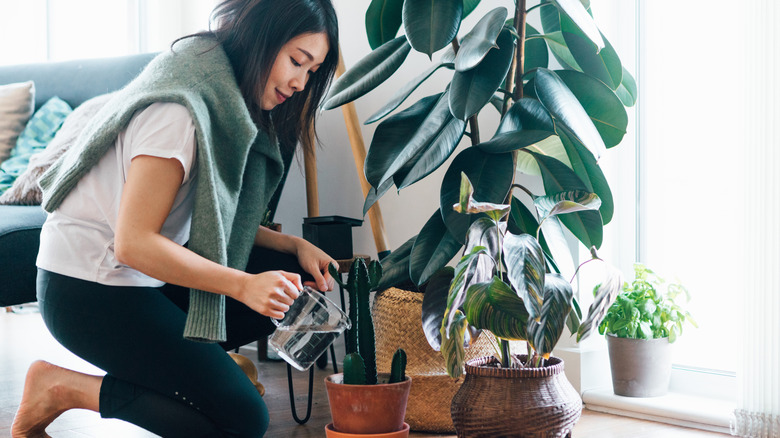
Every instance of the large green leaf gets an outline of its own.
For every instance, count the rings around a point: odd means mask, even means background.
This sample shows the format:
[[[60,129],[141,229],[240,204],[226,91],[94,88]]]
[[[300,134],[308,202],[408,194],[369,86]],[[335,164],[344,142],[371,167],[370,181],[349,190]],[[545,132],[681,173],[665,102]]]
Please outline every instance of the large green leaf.
[[[631,107],[635,105],[637,98],[637,85],[635,80],[628,70],[623,67],[623,72],[621,84],[616,91],[616,93],[626,107]]]
[[[465,351],[464,342],[467,324],[466,318],[460,310],[456,309],[453,312],[453,323],[449,325],[449,331],[442,325],[441,332],[442,338],[441,351],[445,364],[446,371],[451,378],[459,378],[463,373],[463,368],[465,360]]]
[[[525,97],[515,102],[508,110],[502,119],[496,133],[504,133],[516,130],[525,129],[545,131],[554,131],[554,126],[553,121],[549,113],[541,103],[535,99]]]
[[[394,183],[392,178],[388,178],[388,179],[380,184],[378,188],[370,187],[365,199],[363,209],[363,215],[365,216],[373,205],[388,191],[393,187]]]
[[[618,55],[608,40],[601,35],[605,46],[599,50],[572,22],[567,16],[561,16],[561,30],[567,46],[583,72],[600,80],[614,90],[618,87],[622,79],[623,68]]]
[[[544,285],[546,268],[542,248],[535,238],[528,234],[517,235],[509,233],[504,238],[503,254],[509,281],[523,301],[530,318],[538,321],[541,315],[544,293]]]
[[[558,7],[559,11],[570,18],[572,23],[579,29],[590,42],[597,47],[597,50],[604,48],[605,44],[601,34],[595,22],[581,2],[578,0],[552,0]],[[562,23],[562,30],[566,30]],[[561,20],[563,23],[563,16]]]
[[[459,72],[470,70],[478,65],[489,51],[496,46],[496,40],[499,34],[502,29],[507,16],[507,12],[506,8],[498,7],[486,14],[463,38],[455,60],[455,70]]]
[[[403,7],[403,23],[406,35],[412,47],[419,52],[431,55],[449,44],[457,36],[463,13],[463,2],[448,0],[405,0]]]
[[[538,323],[530,323],[528,329],[528,341],[537,353],[547,359],[560,338],[572,307],[573,290],[568,281],[559,274],[546,274],[544,288],[544,303],[542,307],[541,317]]]
[[[481,0],[463,0],[464,7],[463,10],[463,18],[464,18],[470,14],[479,4]]]
[[[628,117],[624,105],[615,93],[602,82],[581,72],[566,70],[556,72],[583,107],[601,136],[607,149],[613,147],[621,142],[626,132],[628,121]]]
[[[450,156],[457,146],[465,131],[465,122],[454,118],[449,111],[447,101],[448,92],[438,95],[426,97],[409,108],[387,119],[380,124],[375,133],[365,161],[365,173],[367,180],[372,186],[377,187],[391,176],[399,190],[412,184],[434,171]]]
[[[576,191],[587,192],[587,188],[576,174],[567,166],[555,159],[539,154],[529,152],[535,157],[542,172],[543,183],[545,188],[545,193],[552,195],[564,192]],[[598,211],[582,211],[561,216],[560,220],[575,236],[581,242],[588,248],[592,246],[600,247],[603,237],[603,226],[602,219]]]
[[[562,142],[570,161],[571,167],[585,185],[587,191],[593,192],[598,195],[601,201],[601,206],[599,210],[604,225],[608,224],[612,219],[614,211],[614,203],[610,187],[603,172],[595,159],[585,146],[567,129],[562,124],[556,127],[558,133],[558,137]]]
[[[395,38],[402,23],[402,14],[403,0],[372,0],[366,12],[365,23],[368,40],[372,50]]]
[[[441,350],[441,329],[447,302],[448,294],[451,282],[454,276],[454,268],[447,266],[434,273],[431,277],[423,295],[422,312],[422,325],[423,331],[430,346],[436,351]]]
[[[364,172],[367,180],[373,187],[377,188],[392,176],[394,172],[387,172],[392,167],[398,169],[415,154],[405,153],[403,159],[399,157],[418,131],[424,126],[424,122],[442,96],[442,93],[423,98],[408,108],[386,119],[378,125],[367,153]]]
[[[551,136],[539,142],[524,149],[554,158],[570,166],[570,164],[566,149],[558,136]],[[518,154],[516,162],[516,168],[518,172],[536,176],[541,176],[541,172],[535,159],[529,154]]]
[[[410,256],[412,248],[417,236],[415,235],[390,254],[384,257],[381,261],[383,268],[383,275],[376,289],[381,290],[405,284],[411,283],[410,274]]]
[[[472,249],[478,246],[484,247],[488,255],[496,261],[498,258],[500,246],[499,248],[498,234],[499,230],[494,220],[487,217],[480,217],[469,228],[466,247],[466,253],[471,252]],[[506,222],[501,222],[500,225],[506,226]]]
[[[437,169],[450,157],[458,145],[464,134],[466,126],[464,121],[454,118],[448,110],[446,91],[420,128],[420,129],[407,145],[398,159],[403,159],[407,150],[411,148],[418,148],[418,152],[394,173],[393,178],[399,190],[409,186],[422,179]],[[433,130],[439,127],[438,132]],[[392,167],[388,172],[392,171]]]
[[[536,237],[539,227],[539,223],[534,215],[517,197],[513,196],[511,202],[511,207],[510,216],[508,222],[508,231],[514,234],[519,234],[526,233]],[[539,242],[545,254],[545,258],[547,262],[554,270],[558,271],[557,264],[552,258],[552,253],[546,241],[546,237],[543,233],[539,233],[540,238]]]
[[[527,73],[532,70],[540,67],[547,68],[549,64],[548,46],[538,30],[529,24],[526,24],[526,36],[524,52],[524,72]]]
[[[403,35],[384,44],[363,58],[334,82],[322,105],[324,109],[332,109],[354,100],[369,92],[382,83],[396,71],[404,61],[411,49],[409,44]]]
[[[460,200],[461,172],[465,173],[474,188],[474,198],[484,202],[497,203],[503,203],[509,192],[514,172],[511,153],[497,154],[489,154],[473,147],[469,147],[458,154],[451,163],[442,181],[440,192],[440,206],[445,224],[452,234],[464,244],[467,231],[472,221],[472,216],[475,220],[477,215],[468,215],[455,212],[451,207]]]
[[[480,63],[475,67],[467,71],[455,73],[451,82],[449,102],[450,110],[454,116],[464,121],[481,110],[490,100],[494,93],[504,81],[513,60],[515,39],[510,30],[505,27],[499,35],[497,41],[498,49],[490,50]]]
[[[387,103],[368,118],[363,124],[369,124],[381,119],[397,108],[404,101],[426,80],[437,70],[442,67],[453,68],[453,63],[441,62],[434,65],[398,90]]]
[[[609,308],[615,300],[622,287],[623,280],[620,271],[614,267],[605,263],[605,278],[601,283],[598,288],[593,302],[589,308],[587,318],[580,325],[577,334],[577,341],[584,339],[593,331],[598,328],[606,313]]]
[[[606,148],[600,135],[587,113],[574,95],[555,72],[545,69],[538,69],[533,81],[535,93],[539,100],[557,121],[566,125],[593,154],[597,159],[601,157]]]
[[[448,264],[463,245],[450,234],[443,222],[440,211],[437,209],[421,230],[412,248],[410,259],[410,277],[418,286],[428,281],[432,274]]]
[[[478,328],[488,330],[498,337],[510,340],[525,340],[527,336],[526,328],[529,318],[524,302],[509,286],[497,277],[493,277],[491,281],[471,285],[467,292],[464,307],[466,318],[471,325]]]
[[[481,149],[490,153],[497,153],[506,152],[526,147],[538,143],[554,134],[555,128],[549,113],[539,101],[529,98],[522,98],[514,103],[509,109],[500,122],[496,135],[490,140],[476,145]]]
[[[582,71],[568,47],[561,31],[553,32],[547,33],[541,36],[546,42],[550,49],[550,50],[554,57],[562,67],[575,70]]]
[[[509,152],[536,144],[554,134],[554,132],[525,129],[513,131],[498,134],[488,141],[480,143],[475,146],[488,153],[502,153]]]

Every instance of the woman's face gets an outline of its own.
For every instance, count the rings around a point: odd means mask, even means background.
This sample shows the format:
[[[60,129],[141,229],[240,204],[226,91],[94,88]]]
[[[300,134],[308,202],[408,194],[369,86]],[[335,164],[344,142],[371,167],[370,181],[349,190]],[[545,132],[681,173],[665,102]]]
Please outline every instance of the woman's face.
[[[260,103],[263,110],[270,110],[282,103],[295,93],[303,90],[307,83],[310,75],[318,69],[325,59],[329,49],[326,33],[307,33],[295,37],[288,41],[280,50],[275,60],[264,88]]]

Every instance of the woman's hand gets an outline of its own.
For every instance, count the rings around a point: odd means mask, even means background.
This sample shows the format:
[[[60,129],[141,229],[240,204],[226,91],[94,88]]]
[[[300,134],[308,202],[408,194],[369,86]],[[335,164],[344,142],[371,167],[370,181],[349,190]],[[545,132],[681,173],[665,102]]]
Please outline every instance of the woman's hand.
[[[295,253],[302,268],[308,273],[314,277],[315,282],[305,282],[305,284],[323,292],[334,289],[335,281],[328,271],[328,265],[333,264],[338,270],[338,263],[331,257],[323,251],[304,239],[296,239],[295,248]]]
[[[249,276],[246,282],[241,287],[240,291],[235,298],[257,312],[275,319],[282,319],[302,288],[300,275],[283,271],[269,271]]]

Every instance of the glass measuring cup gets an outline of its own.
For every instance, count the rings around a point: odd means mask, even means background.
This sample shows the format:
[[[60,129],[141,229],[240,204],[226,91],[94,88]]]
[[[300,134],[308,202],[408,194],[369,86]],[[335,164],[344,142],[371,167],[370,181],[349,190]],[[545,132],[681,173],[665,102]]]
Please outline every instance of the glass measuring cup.
[[[334,303],[328,299],[323,294],[306,285],[292,304],[282,320],[271,319],[277,327],[267,343],[290,365],[301,371],[307,370],[321,354],[325,352],[338,335],[351,327],[351,323],[347,315]]]

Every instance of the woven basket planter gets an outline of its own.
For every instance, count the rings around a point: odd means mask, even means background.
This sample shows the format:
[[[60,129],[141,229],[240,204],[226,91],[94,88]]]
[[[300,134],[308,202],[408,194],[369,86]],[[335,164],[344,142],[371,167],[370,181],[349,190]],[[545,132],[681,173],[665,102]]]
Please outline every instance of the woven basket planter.
[[[564,365],[562,359],[551,357],[548,361],[548,366],[540,368],[499,368],[489,365],[499,363],[495,357],[486,357],[466,362],[466,379],[452,401],[451,411],[458,437],[512,437],[531,438],[570,437],[572,429],[580,417],[582,409],[582,399],[564,375]],[[525,355],[519,355],[520,361],[525,360]]]
[[[412,385],[407,406],[405,421],[410,425],[411,430],[444,433],[454,433],[455,429],[450,414],[451,401],[464,379],[454,380],[447,375],[444,362],[440,352],[432,350],[422,330],[422,306],[423,294],[394,288],[377,293],[372,311],[375,327],[378,372],[389,372],[393,354],[397,348],[403,348],[407,354],[406,374],[412,377]],[[495,350],[492,345],[489,333],[483,332],[466,352],[466,360],[495,354]]]

